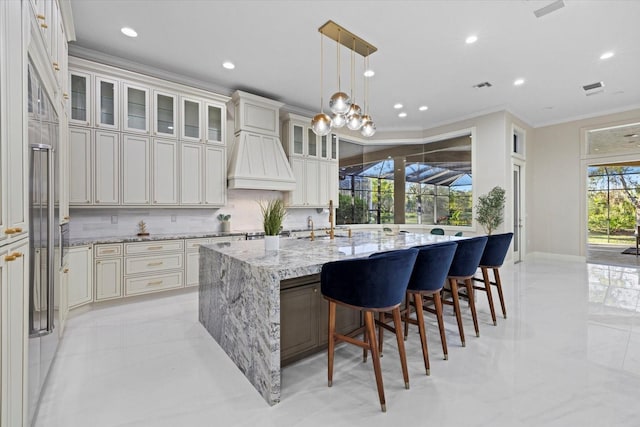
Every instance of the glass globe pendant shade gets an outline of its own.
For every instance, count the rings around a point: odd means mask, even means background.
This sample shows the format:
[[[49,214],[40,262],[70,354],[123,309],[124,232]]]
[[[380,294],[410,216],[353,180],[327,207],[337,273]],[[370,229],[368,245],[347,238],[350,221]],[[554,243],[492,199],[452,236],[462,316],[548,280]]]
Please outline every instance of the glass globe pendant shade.
[[[324,113],[319,113],[312,119],[311,124],[312,129],[316,135],[324,136],[330,133],[332,125],[331,117]]]
[[[335,92],[331,97],[329,102],[329,106],[332,112],[336,114],[345,114],[349,109],[351,105],[351,101],[349,95],[343,92]]]
[[[345,126],[346,122],[346,116],[343,114],[338,114],[334,113],[332,116],[331,122],[332,124],[332,128],[341,128]]]
[[[376,127],[374,122],[372,121],[370,116],[364,114],[363,118],[363,122],[364,122],[361,129],[361,134],[366,137],[370,137],[374,135],[376,131]]]
[[[351,130],[357,130],[361,128],[362,124],[361,108],[356,104],[352,102],[350,109],[346,115],[347,121],[346,126]]]

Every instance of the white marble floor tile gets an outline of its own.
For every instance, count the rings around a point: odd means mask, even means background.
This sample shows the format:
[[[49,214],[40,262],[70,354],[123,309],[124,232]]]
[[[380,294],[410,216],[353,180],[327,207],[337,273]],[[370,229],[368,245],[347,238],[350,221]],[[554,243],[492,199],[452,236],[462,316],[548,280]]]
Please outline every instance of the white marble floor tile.
[[[380,413],[371,364],[361,362],[361,350],[344,344],[337,349],[333,388],[326,385],[326,353],[321,353],[283,369],[282,402],[270,408],[197,321],[197,292],[190,292],[99,309],[70,319],[41,402],[37,427],[110,426],[136,427],[193,426],[386,426],[390,424],[456,426],[637,426],[640,421],[640,407],[636,402],[640,387],[640,322],[638,269],[542,260],[534,260],[502,268],[508,318],[502,318],[496,296],[497,326],[492,325],[485,293],[477,292],[481,336],[476,339],[469,311],[463,303],[467,347],[461,348],[452,309],[445,310],[450,360],[444,361],[435,320],[427,316],[431,376],[425,376],[417,328],[412,326],[406,343],[411,389],[404,388],[395,338],[388,332],[382,362],[388,413]]]

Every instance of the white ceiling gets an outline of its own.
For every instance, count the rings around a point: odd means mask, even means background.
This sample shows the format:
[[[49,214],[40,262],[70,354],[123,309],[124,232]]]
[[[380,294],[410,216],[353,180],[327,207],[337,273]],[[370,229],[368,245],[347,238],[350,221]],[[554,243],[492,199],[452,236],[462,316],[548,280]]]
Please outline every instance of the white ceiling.
[[[313,112],[319,110],[320,42],[318,27],[331,19],[377,47],[378,51],[370,56],[371,66],[375,71],[370,90],[371,112],[379,131],[417,130],[429,128],[486,112],[507,109],[534,127],[571,119],[640,107],[640,1],[587,1],[565,0],[566,7],[537,19],[533,11],[552,2],[531,0],[489,1],[299,1],[111,0],[71,0],[77,39],[76,45],[179,74],[226,88],[228,93],[241,89],[276,99],[296,108]],[[336,89],[336,42],[325,38],[325,101]],[[350,88],[348,51],[342,48],[342,90]],[[605,92],[587,97],[581,86],[598,81],[604,81]],[[357,77],[356,96],[362,106],[362,57],[356,56]],[[119,31],[124,25],[134,28],[140,35],[135,39],[126,38]],[[408,117],[399,119],[393,105],[399,101]],[[235,70],[225,70],[221,65],[226,59],[235,62]],[[464,40],[470,33],[479,36],[475,44],[467,45]],[[598,59],[606,51],[615,51],[615,56],[607,61]],[[486,81],[492,84],[491,88],[473,89],[473,85]],[[516,88],[512,82],[517,78],[525,78],[525,84]],[[418,112],[419,105],[429,105],[426,112]]]

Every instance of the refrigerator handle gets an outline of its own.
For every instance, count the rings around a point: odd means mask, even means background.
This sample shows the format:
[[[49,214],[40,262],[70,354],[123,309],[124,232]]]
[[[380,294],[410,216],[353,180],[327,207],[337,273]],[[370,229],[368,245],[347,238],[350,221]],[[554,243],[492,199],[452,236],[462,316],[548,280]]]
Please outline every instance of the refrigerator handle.
[[[54,213],[55,200],[54,187],[54,152],[51,147],[48,151],[48,176],[47,180],[48,218],[47,255],[48,259],[47,284],[47,332],[51,333],[54,329],[54,303],[55,299],[54,292],[54,276],[55,272],[54,263]]]

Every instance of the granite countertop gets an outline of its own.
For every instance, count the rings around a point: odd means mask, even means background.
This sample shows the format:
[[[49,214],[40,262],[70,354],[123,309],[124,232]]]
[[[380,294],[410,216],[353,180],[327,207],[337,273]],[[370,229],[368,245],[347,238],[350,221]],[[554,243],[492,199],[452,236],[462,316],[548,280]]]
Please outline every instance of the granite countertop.
[[[394,235],[387,235],[381,232],[354,232],[351,239],[347,236],[337,235],[333,241],[320,233],[314,242],[307,238],[284,238],[280,240],[280,247],[279,251],[265,252],[263,240],[242,241],[204,245],[204,252],[211,250],[217,251],[242,262],[251,267],[267,271],[278,276],[280,280],[319,273],[323,264],[336,260],[365,257],[375,252],[392,250],[461,239],[462,237],[435,235],[424,233],[401,233]]]

